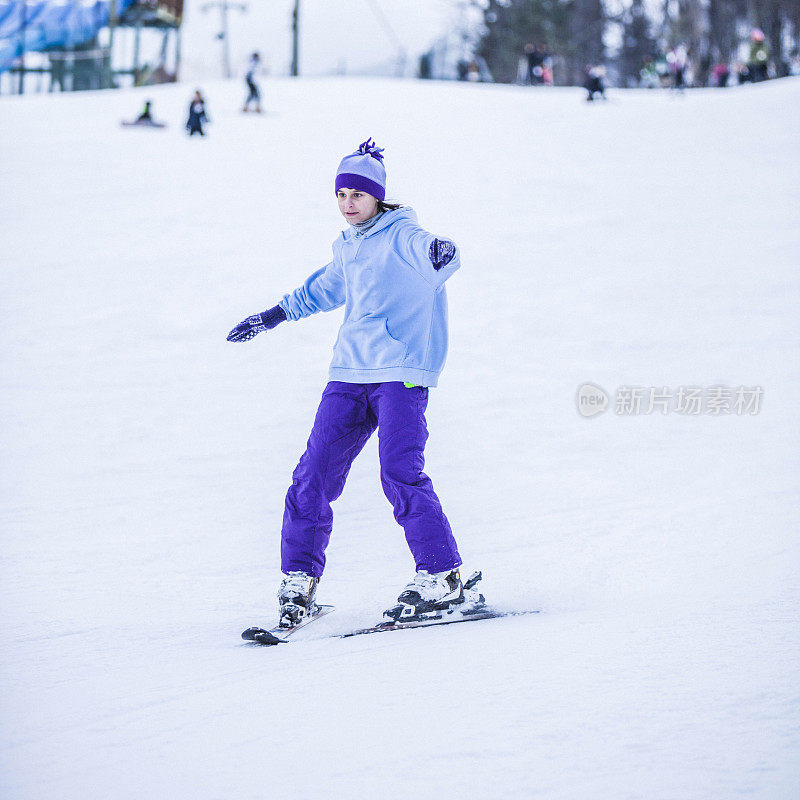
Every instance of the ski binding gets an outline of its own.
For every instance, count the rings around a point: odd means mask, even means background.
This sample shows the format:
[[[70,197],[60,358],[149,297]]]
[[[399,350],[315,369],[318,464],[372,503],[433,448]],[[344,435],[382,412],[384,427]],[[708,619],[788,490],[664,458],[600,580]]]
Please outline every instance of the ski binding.
[[[482,572],[476,571],[463,583],[463,595],[460,600],[443,607],[438,607],[434,604],[430,604],[423,608],[401,602],[384,612],[386,624],[394,625],[398,623],[423,622],[427,620],[441,621],[444,616],[450,616],[457,613],[461,616],[473,615],[485,607],[485,599],[483,595],[473,589],[482,578]]]

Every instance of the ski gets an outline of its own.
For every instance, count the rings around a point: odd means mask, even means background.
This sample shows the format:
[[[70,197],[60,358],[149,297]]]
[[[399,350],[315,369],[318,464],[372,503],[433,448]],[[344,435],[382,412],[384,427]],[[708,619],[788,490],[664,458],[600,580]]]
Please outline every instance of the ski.
[[[349,632],[344,634],[340,634],[339,639],[368,634],[412,628],[427,627],[490,619],[528,614],[539,613],[538,611],[507,612],[494,610],[490,608],[484,607],[472,611],[462,612],[455,611],[444,612],[439,615],[405,621],[384,621],[374,626]]]
[[[166,127],[166,123],[152,122],[122,121],[121,124],[124,127],[131,127],[157,129],[162,129]]]
[[[325,615],[335,610],[333,605],[319,605],[314,613],[308,616],[296,625],[289,627],[274,626],[268,629],[257,627],[251,627],[242,632],[241,637],[245,640],[256,644],[270,646],[285,643],[290,636],[298,630]]]
[[[402,602],[386,612],[384,620],[373,626],[333,635],[324,638],[345,638],[368,634],[412,628],[427,627],[537,613],[539,611],[500,611],[486,605],[483,596],[473,589],[483,577],[479,571],[472,574],[464,584],[460,602],[441,609],[431,608],[425,610],[415,609],[413,605]],[[286,643],[289,637],[296,631],[318,618],[334,610],[332,605],[315,606],[315,612],[293,627],[282,627],[278,625],[268,629],[253,627],[247,629],[241,635],[243,639],[254,644],[270,646]]]

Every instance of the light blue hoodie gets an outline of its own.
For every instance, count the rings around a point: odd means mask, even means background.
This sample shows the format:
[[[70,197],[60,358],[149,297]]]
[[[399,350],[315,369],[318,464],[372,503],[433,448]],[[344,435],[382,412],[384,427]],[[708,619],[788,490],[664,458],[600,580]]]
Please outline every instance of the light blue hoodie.
[[[352,226],[333,242],[333,261],[310,276],[302,286],[284,297],[280,303],[289,320],[296,320],[321,311],[329,311],[345,305],[345,315],[334,348],[329,374],[330,380],[352,383],[371,383],[398,381],[434,387],[445,362],[448,344],[446,281],[460,265],[460,252],[447,240],[438,239],[419,226],[414,209],[405,207],[383,213],[374,226],[360,236]],[[443,244],[452,259],[437,268],[433,254]]]

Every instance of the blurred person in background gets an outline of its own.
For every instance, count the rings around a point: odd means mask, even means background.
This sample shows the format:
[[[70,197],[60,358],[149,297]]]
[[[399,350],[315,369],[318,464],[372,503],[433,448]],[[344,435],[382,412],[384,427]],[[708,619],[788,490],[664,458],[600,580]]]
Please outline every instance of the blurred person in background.
[[[166,124],[155,121],[152,115],[152,100],[147,100],[141,113],[132,121],[127,121],[123,120],[121,124],[126,127],[157,128],[164,128]]]
[[[598,94],[601,98],[605,100],[604,87],[604,79],[606,72],[605,66],[600,65],[588,65],[585,69],[585,79],[584,86],[588,93],[586,100],[590,102],[595,100],[595,94]]]
[[[419,62],[418,75],[420,79],[427,80],[432,79],[432,59],[431,52],[429,51],[420,55]]]
[[[544,85],[549,86],[554,86],[553,59],[549,54],[547,54],[542,69],[542,80]]]
[[[670,66],[668,62],[666,53],[662,53],[654,62],[654,67],[659,79],[660,85],[663,88],[667,88],[672,85],[673,81],[670,71]]]
[[[538,43],[527,43],[524,48],[527,61],[528,71],[528,85],[540,85],[544,83],[544,65],[547,54],[543,46]]]
[[[656,64],[654,60],[649,60],[643,64],[643,65],[639,72],[640,79],[639,84],[640,88],[661,88],[661,80],[658,72],[656,68]]]
[[[719,61],[712,66],[711,73],[712,80],[714,85],[720,88],[723,88],[727,86],[730,75],[730,70],[727,62]]]
[[[749,71],[749,79],[753,82],[758,82],[768,80],[768,69],[770,54],[770,49],[762,30],[758,28],[754,28],[751,32],[750,37],[751,42],[747,66]]]
[[[751,74],[746,64],[742,62],[737,62],[736,66],[737,84],[741,85],[751,80]]]
[[[701,54],[697,62],[697,71],[694,77],[694,86],[709,87],[711,77],[712,55],[709,48],[706,43],[701,50]]]
[[[203,123],[209,121],[205,108],[205,102],[199,90],[197,90],[194,95],[189,107],[189,114],[186,127],[190,137],[196,133],[205,136],[203,128]]]
[[[261,114],[260,96],[260,92],[259,88],[255,82],[255,77],[259,70],[261,64],[260,53],[254,52],[251,56],[249,62],[248,69],[245,76],[246,83],[248,90],[248,94],[243,107],[243,112],[250,112],[250,103],[255,103],[255,111]]]
[[[145,124],[152,123],[153,121],[151,113],[151,109],[152,101],[148,100],[145,103],[144,108],[142,112],[136,120],[136,124]]]
[[[685,74],[687,63],[688,54],[685,45],[681,44],[671,48],[667,54],[667,61],[672,79],[672,88],[677,91],[682,91],[686,85],[686,78]]]

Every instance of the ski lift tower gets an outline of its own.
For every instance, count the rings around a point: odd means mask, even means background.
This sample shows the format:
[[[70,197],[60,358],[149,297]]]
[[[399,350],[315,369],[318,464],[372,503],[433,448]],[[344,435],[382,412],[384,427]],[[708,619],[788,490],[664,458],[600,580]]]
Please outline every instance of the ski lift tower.
[[[243,13],[247,11],[247,7],[245,3],[234,2],[231,0],[212,0],[203,5],[201,9],[204,13],[213,8],[219,8],[220,14],[220,31],[216,37],[222,44],[222,68],[223,76],[229,80],[232,76],[230,61],[229,30],[228,21],[228,11],[232,9],[237,10]]]

